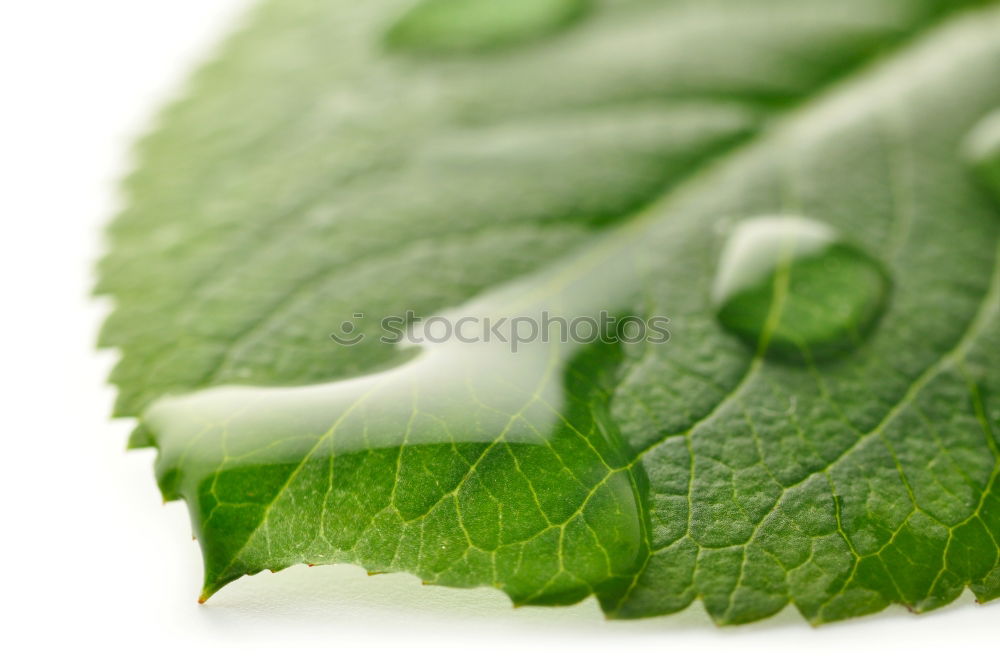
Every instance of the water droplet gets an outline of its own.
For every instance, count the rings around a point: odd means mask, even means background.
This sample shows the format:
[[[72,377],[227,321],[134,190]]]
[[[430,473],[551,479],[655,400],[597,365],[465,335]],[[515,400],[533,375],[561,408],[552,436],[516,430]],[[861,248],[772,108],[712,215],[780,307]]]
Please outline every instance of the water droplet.
[[[861,250],[846,242],[829,225],[803,218],[778,216],[752,219],[739,225],[731,235],[723,251],[713,292],[718,319],[730,331],[769,355],[786,358],[824,358],[855,347],[863,341],[883,311],[889,288],[889,280],[881,264]]]
[[[409,51],[442,53],[487,50],[544,36],[561,28],[584,15],[591,6],[591,0],[454,0],[424,0],[402,17],[388,32],[387,41],[391,47]]]
[[[990,184],[1000,192],[1000,109],[988,115],[977,123],[967,136],[963,146],[963,156],[986,180]]]

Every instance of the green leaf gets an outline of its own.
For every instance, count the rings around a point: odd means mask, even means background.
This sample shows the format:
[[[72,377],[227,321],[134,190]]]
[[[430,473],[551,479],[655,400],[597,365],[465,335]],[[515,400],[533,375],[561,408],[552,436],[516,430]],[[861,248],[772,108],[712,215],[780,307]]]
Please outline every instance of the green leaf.
[[[577,19],[589,9],[590,0],[506,0],[499,2],[492,0],[424,0],[395,24],[387,34],[387,41],[392,47],[420,52],[475,51],[509,45],[547,34]]]
[[[165,497],[186,499],[205,558],[204,599],[240,576],[302,563],[355,562],[372,571],[408,571],[433,584],[498,587],[520,604],[567,604],[595,594],[609,616],[627,618],[673,613],[699,599],[720,624],[759,620],[792,603],[813,623],[864,615],[898,602],[920,612],[946,605],[969,587],[982,602],[1000,596],[1000,244],[1000,85],[1000,5],[922,0],[603,0],[570,23],[477,23],[482,47],[501,37],[507,48],[420,55],[451,43],[442,32],[485,4],[277,0],[262,4],[139,148],[140,168],[125,183],[130,204],[112,226],[98,290],[117,300],[101,342],[120,349],[118,414],[141,417],[130,445],[158,447],[157,475]],[[638,342],[522,341],[514,352],[509,334],[551,318],[598,317],[601,312],[669,323],[668,334]],[[379,321],[408,312],[449,322],[497,320],[508,341],[384,343]],[[346,322],[365,338],[355,345],[334,343]],[[408,47],[385,49],[405,24]]]

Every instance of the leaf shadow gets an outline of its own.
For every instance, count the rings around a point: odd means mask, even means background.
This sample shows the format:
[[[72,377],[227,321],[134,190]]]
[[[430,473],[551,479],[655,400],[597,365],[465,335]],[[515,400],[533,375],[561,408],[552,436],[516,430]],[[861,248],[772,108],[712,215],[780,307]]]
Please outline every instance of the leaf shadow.
[[[699,602],[674,615],[630,621],[606,619],[593,598],[569,607],[513,607],[506,595],[492,588],[460,589],[425,585],[412,575],[400,573],[370,576],[360,568],[352,565],[315,566],[296,566],[275,574],[266,573],[242,579],[222,590],[202,608],[204,619],[223,629],[238,629],[290,625],[307,630],[328,629],[335,623],[339,629],[376,625],[425,630],[431,626],[445,624],[464,631],[535,631],[583,638],[616,635],[652,635],[676,632],[744,633],[750,631],[813,630],[791,606],[768,620],[746,626],[719,628],[712,621]]]
[[[465,637],[488,634],[510,634],[593,640],[621,637],[630,639],[712,634],[721,641],[777,637],[782,642],[819,637],[837,640],[849,634],[905,628],[914,621],[934,620],[934,616],[979,610],[969,592],[949,606],[929,614],[917,615],[895,605],[880,614],[817,628],[808,624],[791,605],[765,621],[740,626],[717,628],[699,602],[674,615],[630,621],[606,620],[593,597],[572,607],[514,607],[502,592],[491,588],[461,589],[425,585],[412,575],[400,573],[369,576],[364,570],[352,564],[314,567],[296,566],[275,574],[266,573],[245,578],[225,588],[200,610],[205,621],[221,631],[262,635],[276,630],[323,634],[335,631],[392,633],[398,635],[448,631],[461,632]]]

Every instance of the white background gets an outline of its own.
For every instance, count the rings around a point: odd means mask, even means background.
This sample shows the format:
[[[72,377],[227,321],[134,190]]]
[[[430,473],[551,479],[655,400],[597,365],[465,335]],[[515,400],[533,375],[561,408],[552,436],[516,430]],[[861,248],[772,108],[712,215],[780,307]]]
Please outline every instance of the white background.
[[[296,657],[298,648],[311,648],[330,662],[358,648],[356,656],[381,662],[383,649],[403,649],[389,656],[423,659],[422,647],[453,650],[456,659],[509,660],[513,657],[598,661],[738,659],[742,662],[794,657],[811,660],[955,660],[981,654],[995,662],[1000,650],[1000,604],[979,608],[968,595],[949,608],[919,618],[896,608],[880,616],[816,629],[806,626],[792,609],[759,625],[717,630],[697,606],[678,616],[628,623],[604,621],[593,601],[567,609],[513,609],[496,590],[464,591],[425,587],[407,574],[371,577],[354,567],[302,568],[241,580],[199,607],[200,560],[182,503],[162,506],[151,475],[152,451],[124,453],[130,422],[108,420],[114,392],[103,383],[115,357],[93,351],[96,329],[110,304],[91,301],[92,263],[101,250],[99,227],[118,206],[114,183],[128,168],[128,141],[145,128],[154,109],[178,89],[186,74],[246,5],[240,0],[0,0],[0,267],[2,271],[0,396],[0,593],[0,658],[9,662],[45,659],[55,653],[104,661],[195,661],[227,655],[254,662]]]

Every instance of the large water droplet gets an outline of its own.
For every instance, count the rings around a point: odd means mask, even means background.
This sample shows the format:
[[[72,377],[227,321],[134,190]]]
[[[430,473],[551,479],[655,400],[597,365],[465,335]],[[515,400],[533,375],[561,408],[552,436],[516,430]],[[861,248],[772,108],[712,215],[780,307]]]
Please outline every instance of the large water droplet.
[[[799,359],[806,356],[819,359],[853,348],[861,343],[873,327],[884,308],[889,288],[889,280],[881,264],[864,252],[846,242],[829,226],[812,220],[794,217],[763,217],[749,220],[739,225],[732,234],[723,251],[713,293],[718,318],[725,327],[758,349],[774,356]]]
[[[390,47],[413,51],[442,53],[487,50],[544,36],[565,26],[581,16],[590,8],[591,0],[425,0],[418,4],[392,27],[387,36]]]
[[[992,185],[1000,191],[1000,109],[980,120],[970,132],[966,138],[963,148],[963,157]]]

